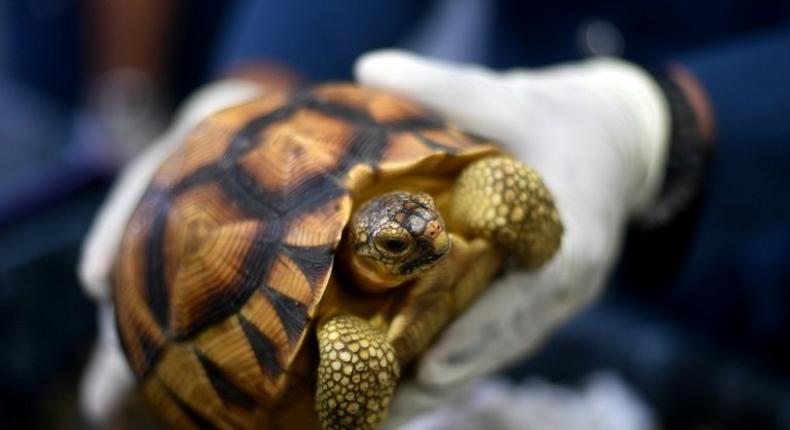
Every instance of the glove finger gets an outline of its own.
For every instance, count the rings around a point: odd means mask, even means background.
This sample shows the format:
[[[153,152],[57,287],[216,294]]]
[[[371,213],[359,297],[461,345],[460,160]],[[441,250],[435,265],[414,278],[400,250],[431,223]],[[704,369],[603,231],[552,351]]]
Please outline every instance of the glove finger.
[[[498,141],[509,142],[518,140],[513,134],[512,120],[515,112],[521,113],[525,109],[517,109],[509,104],[515,99],[507,94],[510,90],[498,82],[496,74],[486,69],[468,65],[462,65],[423,58],[403,51],[385,50],[366,54],[358,59],[355,66],[355,75],[358,81],[365,85],[398,93],[423,104],[445,116],[469,131]]]
[[[98,425],[106,424],[120,409],[134,385],[134,378],[130,369],[126,363],[115,329],[112,305],[106,302],[99,307],[99,327],[100,333],[87,368],[83,375],[80,391],[80,401],[82,412],[86,419],[93,424]]]
[[[420,362],[417,377],[422,384],[438,386],[457,385],[498,370],[524,357],[538,346],[551,331],[595,296],[599,290],[602,278],[598,270],[587,270],[588,265],[576,259],[568,250],[561,249],[560,253],[546,266],[535,272],[517,271],[508,273],[493,284],[473,305],[451,324]],[[589,280],[589,287],[581,290],[571,288],[579,283],[580,277]]]
[[[522,272],[510,274],[490,287],[473,305],[451,324],[432,348],[422,358],[418,371],[418,381],[426,385],[443,386],[458,384],[500,368],[506,363],[523,354],[525,346],[533,342],[529,337],[530,333],[520,333],[519,327],[523,326],[525,318],[541,319],[541,315],[525,315],[530,309],[529,303],[534,302],[537,288],[532,279],[535,276]]]

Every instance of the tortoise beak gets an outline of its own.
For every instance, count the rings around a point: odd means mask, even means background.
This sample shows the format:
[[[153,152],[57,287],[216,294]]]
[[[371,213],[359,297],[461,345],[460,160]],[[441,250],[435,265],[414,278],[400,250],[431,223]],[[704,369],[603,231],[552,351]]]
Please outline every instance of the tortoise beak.
[[[442,231],[433,239],[432,243],[435,254],[440,255],[444,255],[449,250],[450,244],[450,240],[449,236],[446,232]]]

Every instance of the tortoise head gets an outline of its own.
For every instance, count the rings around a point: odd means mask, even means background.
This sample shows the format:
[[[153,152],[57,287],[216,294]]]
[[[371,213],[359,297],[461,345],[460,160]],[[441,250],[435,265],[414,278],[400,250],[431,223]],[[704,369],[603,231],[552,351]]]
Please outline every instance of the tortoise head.
[[[360,287],[367,290],[378,291],[397,286],[420,275],[436,265],[448,253],[450,246],[450,240],[441,217],[431,196],[424,193],[392,192],[375,198],[367,202],[358,209],[351,222],[350,231],[350,240],[352,247],[352,269],[362,281]]]

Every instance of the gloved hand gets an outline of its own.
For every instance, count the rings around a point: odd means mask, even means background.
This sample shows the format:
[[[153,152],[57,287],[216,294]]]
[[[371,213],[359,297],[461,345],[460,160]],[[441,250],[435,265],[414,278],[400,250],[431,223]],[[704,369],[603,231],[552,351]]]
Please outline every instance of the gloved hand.
[[[629,65],[609,60],[536,72],[518,71],[500,75],[483,69],[440,64],[396,52],[366,55],[357,65],[357,75],[363,83],[396,91],[427,104],[473,132],[494,139],[542,173],[561,212],[566,231],[561,251],[548,266],[536,273],[512,273],[499,281],[450,327],[421,361],[416,381],[401,387],[392,407],[390,427],[444,401],[459,387],[526,354],[553,328],[595,297],[616,255],[623,224],[627,217],[638,213],[654,196],[662,177],[668,117],[660,91],[644,73]],[[260,94],[261,86],[238,82],[226,82],[213,85],[187,103],[174,126],[126,169],[98,217],[85,245],[79,272],[86,291],[100,303],[100,337],[83,382],[81,399],[84,412],[94,421],[102,422],[112,415],[134,380],[120,350],[112,319],[108,277],[126,223],[159,163],[198,121],[214,111]]]
[[[238,80],[225,80],[211,85],[196,93],[186,101],[173,122],[173,126],[125,168],[115,184],[109,198],[101,208],[84,243],[78,271],[78,275],[85,291],[99,306],[98,320],[99,336],[81,383],[80,403],[84,416],[94,424],[105,424],[117,411],[134,383],[134,378],[121,349],[114,322],[114,314],[110,295],[109,274],[122,239],[123,231],[138,202],[163,159],[185,138],[187,133],[201,120],[217,111],[260,95],[264,88],[261,84]]]
[[[387,426],[394,429],[413,416],[448,401],[477,378],[526,356],[558,325],[576,313],[598,295],[617,256],[625,223],[631,217],[638,216],[654,199],[662,182],[667,149],[669,115],[664,96],[653,80],[637,67],[616,59],[600,59],[537,70],[516,70],[500,73],[479,67],[439,62],[396,51],[383,51],[365,55],[356,63],[355,75],[362,84],[399,93],[434,109],[464,129],[498,142],[538,171],[553,194],[566,230],[560,251],[548,265],[535,272],[512,272],[496,282],[458,319],[452,323],[420,361],[415,381],[401,385],[393,402]]]

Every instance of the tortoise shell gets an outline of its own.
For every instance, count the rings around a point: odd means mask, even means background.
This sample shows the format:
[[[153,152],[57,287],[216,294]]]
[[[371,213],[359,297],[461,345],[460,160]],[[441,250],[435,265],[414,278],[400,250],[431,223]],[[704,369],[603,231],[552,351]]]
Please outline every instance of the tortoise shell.
[[[302,346],[329,283],[335,252],[356,204],[370,187],[403,177],[457,172],[473,160],[499,152],[493,145],[458,131],[436,115],[393,95],[346,84],[333,84],[292,92],[279,92],[218,112],[197,126],[160,167],[127,226],[112,277],[117,323],[124,351],[143,388],[170,421],[185,427],[234,428],[251,426],[238,416],[253,420],[258,412],[276,403],[287,387],[292,365]]]

